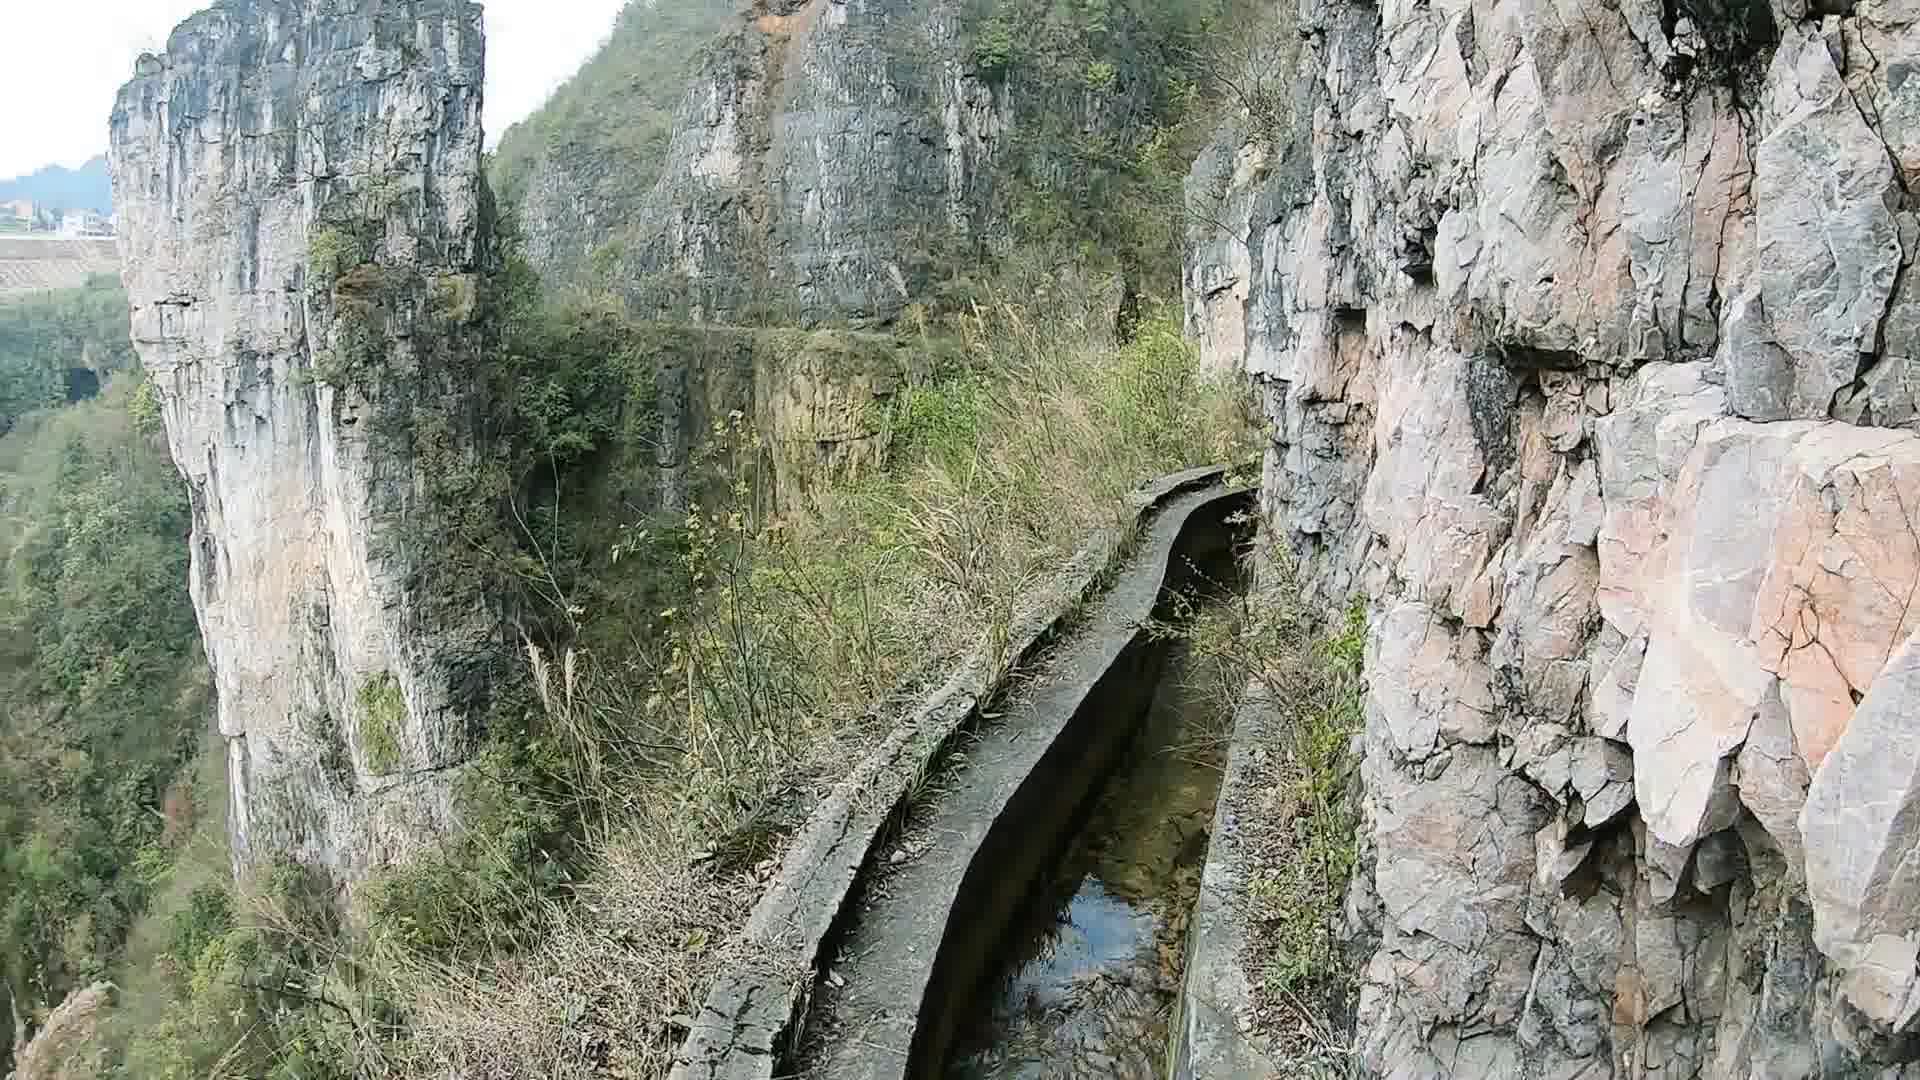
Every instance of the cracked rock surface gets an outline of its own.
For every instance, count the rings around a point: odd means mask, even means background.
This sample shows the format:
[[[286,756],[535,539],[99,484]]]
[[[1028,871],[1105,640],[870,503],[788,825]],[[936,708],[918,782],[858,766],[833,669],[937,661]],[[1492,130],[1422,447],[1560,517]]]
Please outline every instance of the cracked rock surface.
[[[1364,763],[1369,857],[1357,872],[1348,932],[1373,943],[1359,998],[1357,1048],[1369,1073],[1395,1077],[1880,1077],[1920,1073],[1920,750],[1920,375],[1920,286],[1910,272],[1920,235],[1920,4],[1483,0],[1353,5],[1311,0],[1269,14],[1267,52],[1299,73],[1286,93],[1226,125],[1189,175],[1187,323],[1211,368],[1242,371],[1258,385],[1272,429],[1262,510],[1329,611],[1362,592],[1371,611]]]
[[[416,531],[436,480],[478,457],[474,377],[476,299],[491,237],[481,164],[481,7],[465,0],[223,0],[175,29],[164,53],[143,55],[112,116],[112,163],[134,342],[158,396],[172,454],[189,486],[193,520],[191,588],[217,687],[219,728],[228,745],[234,858],[243,866],[286,854],[346,882],[431,844],[451,823],[453,778],[471,750],[472,726],[496,651],[495,623],[474,580],[448,573]]]

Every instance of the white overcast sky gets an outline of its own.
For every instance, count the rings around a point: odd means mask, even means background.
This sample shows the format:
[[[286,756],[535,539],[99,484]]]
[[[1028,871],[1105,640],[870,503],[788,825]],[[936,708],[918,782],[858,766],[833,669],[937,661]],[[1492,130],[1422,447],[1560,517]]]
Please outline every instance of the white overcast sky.
[[[211,6],[211,0],[0,0],[0,151],[0,180],[53,164],[75,166],[106,149],[108,120],[117,88],[129,77],[137,54],[161,48],[173,26],[194,11]],[[510,124],[528,114],[604,40],[625,0],[485,0],[488,46],[488,83],[485,123],[490,143]]]

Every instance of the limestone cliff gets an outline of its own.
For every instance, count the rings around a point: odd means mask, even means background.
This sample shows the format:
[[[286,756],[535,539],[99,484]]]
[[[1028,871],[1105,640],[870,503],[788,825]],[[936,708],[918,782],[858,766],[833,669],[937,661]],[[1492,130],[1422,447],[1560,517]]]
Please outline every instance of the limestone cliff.
[[[321,866],[341,880],[406,856],[451,824],[451,779],[466,755],[497,642],[478,576],[451,568],[441,511],[450,479],[472,474],[483,449],[473,367],[478,352],[476,300],[490,249],[489,205],[481,172],[482,11],[468,0],[223,0],[175,29],[164,54],[142,56],[113,113],[112,162],[135,343],[160,398],[172,453],[189,485],[194,520],[191,587],[217,686],[219,723],[229,749],[234,857],[243,867],[281,854]]]
[[[830,319],[881,321],[900,309],[926,281],[930,255],[980,224],[995,138],[1009,123],[1008,108],[964,61],[958,5],[946,0],[770,0],[756,5],[709,55],[687,92],[657,185],[644,200],[627,280],[638,304],[688,312],[694,319],[808,324]]]
[[[884,325],[911,302],[934,301],[933,286],[1008,253],[1017,225],[1067,220],[1073,243],[1139,209],[1115,205],[1143,150],[1185,107],[1207,5],[1055,4],[1048,0],[756,0],[725,13],[717,0],[664,0],[628,9],[609,44],[548,106],[504,141],[502,179],[524,233],[528,255],[549,282],[591,283],[621,292],[641,316],[766,326]],[[638,117],[631,129],[606,123],[603,85],[616,70],[628,73],[620,97]],[[677,106],[660,131],[661,86],[675,87]],[[664,57],[662,40],[680,45]]]
[[[1263,485],[1271,527],[1298,553],[1311,588],[1329,601],[1364,592],[1372,611],[1365,763],[1368,860],[1353,884],[1349,923],[1367,946],[1357,1037],[1368,1070],[1393,1077],[1843,1077],[1915,1074],[1920,936],[1920,681],[1920,366],[1920,204],[1920,8],[1900,0],[1808,5],[1798,0],[1442,0],[1374,6],[1310,0],[1272,16],[1269,50],[1298,79],[1255,101],[1193,168],[1188,323],[1212,365],[1242,367],[1260,386],[1275,435]]]

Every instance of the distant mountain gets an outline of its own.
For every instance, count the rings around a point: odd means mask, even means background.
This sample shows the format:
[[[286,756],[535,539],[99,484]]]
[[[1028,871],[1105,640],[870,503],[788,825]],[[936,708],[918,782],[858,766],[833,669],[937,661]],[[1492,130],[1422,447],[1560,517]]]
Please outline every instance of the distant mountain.
[[[24,198],[59,210],[90,209],[104,214],[112,212],[111,186],[105,156],[96,156],[77,169],[49,166],[23,177],[0,181],[0,203]]]

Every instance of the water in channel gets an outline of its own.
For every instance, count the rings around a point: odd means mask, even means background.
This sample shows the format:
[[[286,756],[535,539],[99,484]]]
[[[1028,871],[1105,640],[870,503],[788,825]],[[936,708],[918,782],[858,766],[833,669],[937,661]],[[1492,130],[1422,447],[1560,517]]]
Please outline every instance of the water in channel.
[[[1165,1075],[1169,1028],[1182,974],[1187,924],[1195,902],[1224,761],[1225,705],[1184,643],[1174,642],[1143,730],[1105,788],[1059,870],[1012,933],[1002,972],[961,1027],[944,1075],[961,1080],[1053,1080],[1105,1078],[1156,1080]]]

